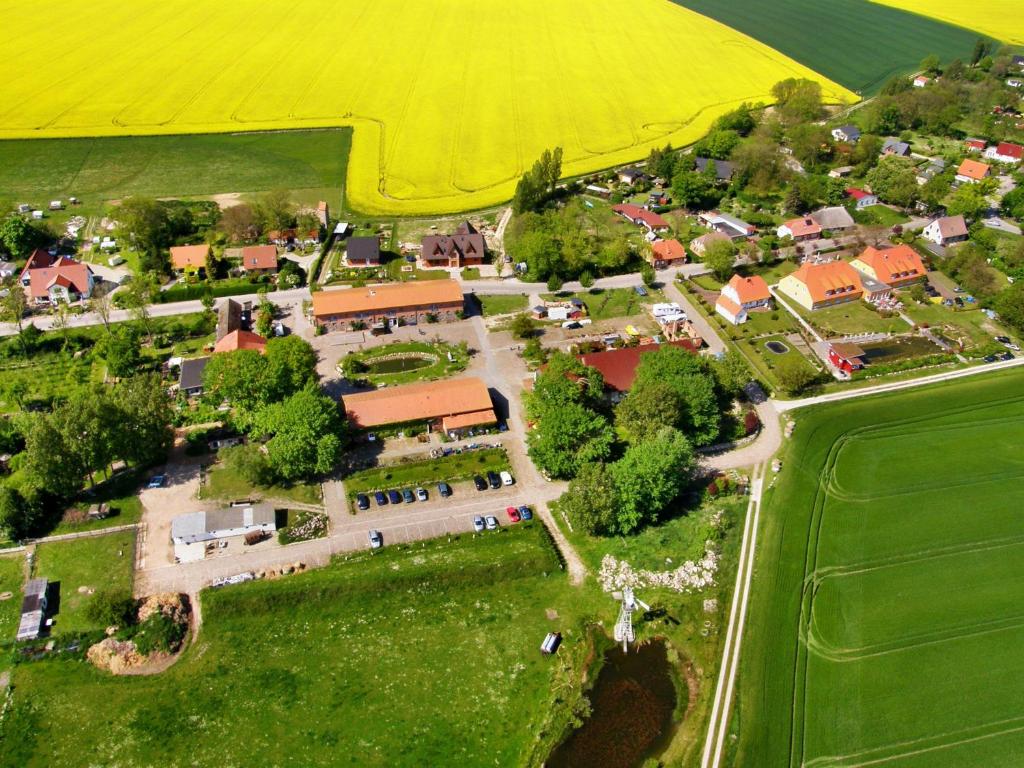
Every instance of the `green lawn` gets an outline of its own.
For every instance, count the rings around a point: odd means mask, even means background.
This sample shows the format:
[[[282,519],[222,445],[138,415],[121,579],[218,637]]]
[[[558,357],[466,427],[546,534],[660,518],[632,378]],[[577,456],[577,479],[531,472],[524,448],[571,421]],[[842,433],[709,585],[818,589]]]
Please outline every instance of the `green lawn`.
[[[350,475],[344,479],[345,489],[351,501],[356,493],[380,490],[411,488],[418,486],[426,487],[441,481],[452,482],[468,479],[477,474],[484,474],[488,471],[498,472],[511,469],[504,449],[497,448],[468,451],[440,458],[387,465],[366,470]],[[427,488],[432,494],[437,489]]]
[[[884,205],[878,205],[871,206],[855,211],[853,215],[856,222],[863,225],[873,225],[891,227],[899,224],[903,224],[910,220],[908,217]]]
[[[54,627],[54,634],[104,628],[94,625],[85,618],[84,610],[91,596],[79,590],[83,587],[94,590],[110,587],[131,589],[136,535],[134,530],[109,534],[42,544],[37,547],[32,576],[46,578],[51,582],[60,582],[60,604]]]
[[[1024,564],[1024,478],[1018,448],[1024,437],[1024,372],[1016,370],[797,412],[795,434],[783,457],[781,477],[766,491],[738,694],[738,715],[731,726],[738,745],[728,765],[897,765],[939,767],[1018,764],[1022,746],[1018,724],[1024,717],[1018,682],[1024,671],[1024,624],[1020,607],[1024,593],[1019,574]]]
[[[993,335],[1005,334],[1013,336],[1017,335],[1007,331],[998,322],[990,320],[980,309],[958,310],[932,303],[923,305],[905,298],[905,313],[919,325],[925,324],[953,341],[962,339],[967,347],[984,345],[992,341]]]
[[[854,91],[872,96],[891,75],[915,71],[922,59],[931,54],[937,54],[946,62],[958,57],[968,62],[979,33],[949,25],[918,15],[863,0],[777,0],[767,3],[757,0],[673,0],[681,5],[718,21],[758,40]],[[873,55],[864,56],[864,43],[870,39]],[[807,30],[816,30],[818,34],[808,35]],[[996,50],[1000,44],[991,41]]]
[[[319,483],[298,483],[288,486],[253,486],[232,470],[220,465],[205,472],[204,480],[199,493],[199,498],[227,500],[252,498],[286,500],[319,505],[322,501],[321,487]]]
[[[142,480],[136,471],[128,471],[112,480],[102,484],[87,496],[85,495],[65,512],[64,518],[51,533],[55,535],[137,523],[141,519],[142,507],[138,494]],[[110,511],[109,517],[101,520],[91,520],[86,516],[92,504],[106,503]]]
[[[365,380],[375,385],[395,385],[424,380],[434,380],[452,375],[465,369],[469,359],[467,351],[461,347],[440,342],[396,342],[362,351],[353,351],[342,360],[356,359],[369,369],[355,375],[357,379]],[[413,360],[418,355],[434,357],[434,361],[410,370],[389,370],[388,366],[395,362],[381,359],[391,355],[406,355]],[[338,364],[339,371],[343,371],[341,363]]]
[[[482,313],[485,317],[506,314],[522,312],[528,309],[528,297],[524,294],[518,295],[476,295],[482,307]]]
[[[276,581],[257,582],[202,594],[204,622],[199,642],[178,663],[159,676],[113,679],[80,662],[55,660],[19,665],[14,674],[14,699],[0,730],[6,762],[23,766],[80,766],[85,755],[96,765],[179,765],[184,756],[194,765],[367,766],[518,765],[539,763],[555,733],[545,724],[564,715],[565,701],[579,683],[553,685],[577,668],[588,647],[581,621],[598,604],[612,614],[612,601],[596,600],[569,586],[539,524],[497,533],[355,555],[326,568]],[[543,656],[537,649],[546,632],[561,629],[566,640],[557,658]]]
[[[88,207],[98,201],[134,195],[161,197],[193,196],[235,192],[258,192],[282,188],[291,190],[322,189],[332,207],[340,203],[351,138],[351,129],[114,138],[0,140],[0,194],[22,201],[42,202],[76,196]]]
[[[578,298],[584,302],[588,311],[587,316],[595,321],[633,316],[644,313],[649,304],[665,301],[664,294],[659,290],[647,289],[647,296],[640,297],[632,288],[617,288],[615,289],[594,289],[577,293],[561,292],[557,294],[542,294],[542,298],[548,301],[563,301],[573,298]]]
[[[21,602],[23,596],[22,589],[25,581],[24,564],[24,555],[20,553],[0,555],[0,594],[11,593],[11,597],[0,601],[0,643],[13,641],[16,635],[20,617]],[[0,657],[0,670],[7,666]]]
[[[863,301],[853,301],[812,311],[806,310],[791,299],[785,299],[788,306],[793,308],[825,337],[852,335],[866,333],[904,333],[910,331],[910,326],[896,314],[891,317],[883,317]]]

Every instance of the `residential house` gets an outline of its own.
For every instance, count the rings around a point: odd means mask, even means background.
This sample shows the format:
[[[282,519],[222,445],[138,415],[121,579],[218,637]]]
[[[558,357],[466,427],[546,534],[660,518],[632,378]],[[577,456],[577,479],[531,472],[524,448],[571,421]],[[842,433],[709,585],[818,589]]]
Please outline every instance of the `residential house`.
[[[272,244],[283,248],[295,244],[297,233],[294,228],[280,230],[272,230],[267,233],[267,238]]]
[[[378,390],[344,395],[341,401],[348,419],[354,427],[364,429],[388,425],[425,423],[441,429],[446,434],[459,434],[468,429],[496,424],[497,419],[487,385],[478,377],[458,378],[396,386]]]
[[[797,242],[816,239],[821,236],[822,228],[813,218],[808,216],[789,220],[785,222],[777,228],[777,237],[784,238],[788,237]]]
[[[189,398],[202,396],[203,392],[203,372],[210,359],[209,356],[183,360],[180,367],[179,384],[179,392],[183,393]]]
[[[925,166],[920,167],[916,175],[917,184],[922,186],[932,179],[944,173],[946,168],[946,164],[944,160],[940,158],[931,158]]]
[[[847,124],[832,129],[831,133],[834,139],[841,142],[852,143],[858,142],[861,136],[861,132],[859,128],[851,124]]]
[[[772,302],[772,298],[767,284],[761,276],[743,277],[735,273],[730,280],[722,289],[715,306],[716,312],[735,325],[746,322],[750,310],[769,308]]]
[[[645,174],[640,170],[636,168],[627,168],[619,170],[618,174],[618,178],[620,182],[631,186],[640,181],[646,178]]]
[[[969,138],[965,140],[965,149],[970,152],[983,152],[986,148],[987,142],[981,139]]]
[[[453,280],[429,280],[429,281],[373,285],[357,288],[316,291],[312,297],[312,313],[315,324],[330,331],[347,329],[353,324],[383,324],[388,326],[401,322],[414,324],[432,317],[438,320],[456,320],[464,307],[464,298],[460,284]]]
[[[678,347],[697,354],[702,342],[690,339],[681,339],[663,344],[647,344],[634,347],[625,347],[578,355],[578,359],[585,365],[595,368],[601,372],[604,380],[605,390],[612,400],[616,401],[629,391],[636,377],[636,371],[643,355],[657,351],[663,347],[670,346]]]
[[[905,157],[910,155],[911,151],[909,144],[895,139],[886,139],[880,154],[883,156],[894,156]]]
[[[20,275],[20,281],[31,303],[38,305],[54,304],[58,302],[73,303],[91,296],[94,286],[94,276],[90,267],[70,257],[52,255],[38,248],[30,256]]]
[[[32,578],[25,585],[18,630],[16,637],[16,641],[34,640],[39,638],[45,625],[47,606],[48,580],[44,578]]]
[[[828,345],[828,358],[831,364],[844,373],[849,374],[864,367],[865,350],[853,343],[845,343],[835,342]]]
[[[651,244],[651,259],[652,263],[655,268],[661,268],[673,266],[678,266],[686,263],[687,257],[684,246],[677,239],[668,239],[666,240],[657,240]]]
[[[922,233],[924,237],[932,242],[942,246],[964,241],[968,239],[968,229],[963,215],[950,216],[935,219],[925,226]]]
[[[695,161],[697,173],[706,173],[709,163],[714,165],[715,177],[717,182],[730,182],[736,171],[736,164],[728,161],[700,157],[696,157]]]
[[[983,155],[988,159],[994,160],[1001,163],[1020,163],[1024,154],[1024,147],[1017,144],[1006,142],[999,142],[1001,143],[988,148]]]
[[[927,279],[927,271],[920,256],[908,245],[903,244],[888,248],[880,249],[870,246],[850,263],[851,267],[871,278],[894,288],[899,288]]]
[[[860,210],[872,206],[877,205],[879,201],[876,195],[859,188],[852,187],[846,189],[846,195],[855,200],[855,209]]]
[[[239,329],[229,333],[215,343],[213,353],[221,353],[242,350],[252,350],[264,354],[266,349],[267,340],[258,334],[248,331]]]
[[[643,226],[650,232],[661,232],[668,231],[670,227],[669,223],[661,216],[651,211],[632,204],[620,204],[613,206],[612,210],[638,226]]]
[[[469,266],[477,266],[483,263],[485,255],[485,238],[466,220],[457,229],[454,235],[429,235],[423,238],[420,258],[424,267],[431,268],[435,267],[458,268]]]
[[[350,266],[369,267],[380,265],[380,240],[376,235],[369,237],[352,237],[347,241],[345,259],[346,263]]]
[[[703,258],[707,248],[710,244],[717,241],[722,242],[732,242],[732,238],[727,235],[717,231],[713,231],[697,237],[692,240],[689,245],[691,251],[699,257]]]
[[[276,273],[278,265],[276,245],[260,245],[258,246],[249,246],[242,249],[241,269],[250,274],[269,274]]]
[[[849,264],[840,260],[818,263],[805,262],[794,272],[782,278],[779,283],[779,290],[808,310],[812,310],[858,300],[863,296],[863,286],[859,273]]]
[[[961,183],[975,183],[990,177],[991,173],[991,166],[982,162],[969,159],[965,159],[958,168],[955,180]]]
[[[697,220],[703,225],[735,241],[747,238],[756,234],[756,227],[730,215],[715,211],[700,213]]]
[[[235,537],[249,536],[255,534],[265,536],[277,530],[277,517],[274,505],[266,503],[233,506],[225,509],[187,513],[173,518],[171,522],[171,540],[174,546],[175,555],[179,562],[192,562],[203,559],[208,545],[218,540]]]
[[[814,220],[820,226],[823,231],[840,232],[854,227],[855,223],[852,217],[845,207],[839,206],[833,206],[820,209],[811,213],[810,218]]]
[[[914,87],[922,88],[928,85],[932,80],[928,77],[923,75],[919,75],[913,79],[912,83]]]
[[[197,245],[175,246],[170,248],[171,266],[174,271],[193,274],[206,269],[210,252],[210,246],[206,243]]]

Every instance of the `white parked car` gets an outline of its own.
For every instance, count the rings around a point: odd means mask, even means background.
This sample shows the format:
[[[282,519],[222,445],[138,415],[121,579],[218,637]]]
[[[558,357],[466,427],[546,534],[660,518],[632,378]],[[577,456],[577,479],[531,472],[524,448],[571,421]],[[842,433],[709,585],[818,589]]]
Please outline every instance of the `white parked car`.
[[[383,544],[382,534],[377,530],[373,529],[369,531],[368,535],[370,546],[373,549],[381,548]]]
[[[496,530],[498,527],[498,522],[496,517],[492,515],[488,515],[485,519],[485,525],[487,530]]]
[[[499,474],[503,485],[510,486],[514,484],[514,479],[511,474],[507,471],[503,471]]]
[[[478,533],[484,531],[485,525],[483,518],[480,516],[474,516],[472,520],[473,526],[474,531]]]

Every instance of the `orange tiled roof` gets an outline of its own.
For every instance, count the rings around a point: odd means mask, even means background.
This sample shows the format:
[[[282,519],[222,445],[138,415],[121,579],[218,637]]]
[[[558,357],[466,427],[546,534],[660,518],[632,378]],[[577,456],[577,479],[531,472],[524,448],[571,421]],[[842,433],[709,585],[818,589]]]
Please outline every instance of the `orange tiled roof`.
[[[265,352],[267,341],[262,336],[248,331],[240,330],[235,330],[221,338],[214,347],[214,353],[229,352],[244,349]]]
[[[761,276],[757,275],[749,277],[744,277],[734,273],[728,284],[735,292],[741,303],[761,302],[770,299],[771,295],[767,284]]]
[[[857,271],[846,262],[839,260],[820,264],[803,263],[791,276],[805,284],[813,302],[817,303],[863,293],[863,286]]]
[[[868,247],[857,259],[873,269],[876,279],[888,284],[925,275],[926,270],[920,256],[908,245],[902,244],[891,248],[877,249],[872,246]]]
[[[476,411],[447,417],[443,419],[442,427],[446,432],[455,429],[491,424],[495,423],[496,419],[495,412],[491,409]]]
[[[388,424],[394,424],[491,411],[493,415],[493,405],[487,387],[477,376],[457,379],[418,383],[347,395],[341,399],[349,420],[358,427],[370,427]]]
[[[172,267],[179,270],[191,267],[195,269],[205,267],[210,248],[209,244],[200,244],[198,245],[176,246],[170,248],[170,252]]]
[[[270,245],[262,245],[260,246],[249,246],[242,249],[242,267],[247,270],[276,269],[278,263],[276,246]]]
[[[790,230],[794,238],[802,237],[813,234],[820,234],[822,227],[810,217],[803,217],[787,221],[782,225]]]
[[[970,159],[965,159],[958,168],[957,174],[973,180],[981,180],[987,177],[991,167],[988,164]]]
[[[463,302],[462,289],[455,280],[426,280],[428,281],[374,285],[359,288],[319,291],[313,294],[313,315],[319,317],[342,314],[382,311],[401,308],[451,304]]]
[[[724,294],[720,294],[716,302],[716,306],[720,306],[724,308],[735,318],[742,310],[742,307]]]
[[[663,261],[686,260],[686,255],[685,250],[682,244],[676,239],[670,239],[668,240],[658,240],[652,244],[652,250],[656,258]]]

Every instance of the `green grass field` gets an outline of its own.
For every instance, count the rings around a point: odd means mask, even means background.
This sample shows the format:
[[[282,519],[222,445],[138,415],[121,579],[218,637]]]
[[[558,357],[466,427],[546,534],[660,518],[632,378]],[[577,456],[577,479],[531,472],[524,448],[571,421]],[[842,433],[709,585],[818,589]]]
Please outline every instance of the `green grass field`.
[[[672,0],[679,4],[734,28],[778,50],[855,92],[871,95],[893,74],[915,71],[922,59],[933,53],[948,61],[958,57],[968,61],[979,34],[921,16],[863,0],[778,0],[768,3],[757,0]]]
[[[330,205],[339,204],[349,154],[351,129],[335,130],[113,138],[13,140],[0,141],[0,196],[15,202],[44,203],[52,199],[80,198],[84,205],[135,194],[162,197],[258,192],[281,188],[297,192],[304,189],[335,190]]]
[[[176,665],[157,677],[111,678],[78,661],[50,661],[21,665],[15,669],[13,705],[0,728],[5,764],[24,766],[80,766],[85,755],[95,765],[176,765],[187,764],[236,766],[363,766],[520,765],[545,738],[545,724],[566,692],[552,686],[562,666],[584,649],[581,618],[595,605],[568,584],[539,524],[481,537],[464,536],[449,544],[441,540],[406,549],[388,548],[376,555],[360,554],[308,574],[203,593],[203,634]],[[567,633],[559,658],[544,657],[537,648],[552,628]],[[558,611],[558,620],[547,619],[546,609]]]
[[[298,483],[288,486],[273,485],[269,486],[253,486],[234,471],[222,465],[218,465],[205,473],[203,483],[200,488],[199,497],[205,499],[219,499],[223,500],[253,498],[287,500],[311,504],[320,504],[322,500],[321,487],[319,483]]]
[[[562,292],[556,294],[546,293],[541,295],[545,301],[563,301],[573,298],[581,299],[587,307],[587,316],[595,321],[632,316],[645,313],[648,304],[665,301],[664,294],[659,290],[647,289],[647,296],[640,297],[632,288],[622,288],[602,289],[596,288],[576,293]]]
[[[482,313],[484,317],[521,312],[527,310],[528,298],[524,293],[519,295],[478,295],[477,297],[481,305]]]
[[[1024,500],[1020,446],[1024,435],[1024,375],[1020,369],[913,391],[829,405],[796,414],[796,429],[778,481],[767,493],[739,688],[738,742],[732,765],[953,767],[1020,765],[1024,711],[1019,685],[1024,677],[1024,590],[1019,577],[1024,561]]]
[[[0,601],[0,643],[14,640],[19,622],[22,597],[22,589],[24,582],[24,557],[22,553],[0,556],[0,594],[11,593],[12,597]],[[0,669],[7,665],[0,661]]]
[[[51,582],[60,582],[60,603],[54,627],[54,634],[104,628],[95,626],[86,619],[83,612],[91,596],[79,588],[96,589],[112,587],[131,589],[134,562],[135,530],[121,532],[67,541],[45,543],[37,546],[32,577],[45,577]]]

